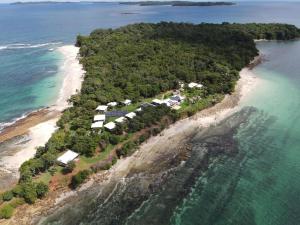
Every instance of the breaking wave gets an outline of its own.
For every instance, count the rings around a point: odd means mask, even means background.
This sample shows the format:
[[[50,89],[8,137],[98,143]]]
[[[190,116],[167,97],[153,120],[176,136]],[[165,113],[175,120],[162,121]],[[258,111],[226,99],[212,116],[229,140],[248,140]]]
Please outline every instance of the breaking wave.
[[[7,50],[24,49],[39,48],[43,47],[57,45],[62,44],[62,42],[51,42],[47,43],[35,44],[30,44],[18,43],[6,45],[0,46],[0,50]]]

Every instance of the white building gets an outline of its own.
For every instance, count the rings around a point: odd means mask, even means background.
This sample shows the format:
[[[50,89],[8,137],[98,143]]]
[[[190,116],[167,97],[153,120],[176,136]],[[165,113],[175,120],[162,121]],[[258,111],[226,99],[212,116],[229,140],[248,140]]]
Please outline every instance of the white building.
[[[124,116],[129,119],[133,119],[136,115],[136,113],[132,112],[129,113]]]
[[[178,105],[180,103],[177,101],[172,100],[169,98],[164,100],[164,104],[169,107],[171,107],[175,105]]]
[[[75,159],[79,156],[79,154],[70,150],[69,150],[66,152],[58,158],[57,159],[58,162],[63,165],[67,165],[67,164]]]
[[[110,122],[106,124],[105,123],[104,127],[109,130],[111,131],[112,130],[116,127],[116,124],[114,122]]]
[[[192,82],[188,84],[188,87],[191,88],[202,88],[203,86],[203,85],[199,83]]]
[[[134,111],[138,112],[141,112],[142,110],[141,106],[140,108],[138,108]]]
[[[118,105],[118,103],[116,102],[109,102],[107,105],[107,106],[112,107],[114,107]]]
[[[126,120],[126,118],[124,117],[120,117],[116,119],[115,122],[120,123],[124,123]]]
[[[184,88],[184,82],[180,81],[178,83],[180,87],[180,88]]]
[[[185,99],[183,96],[179,95],[174,95],[169,98],[174,101],[181,102]]]
[[[108,106],[106,105],[99,105],[96,109],[96,111],[102,112],[106,112],[108,108]]]
[[[153,99],[152,102],[152,104],[156,105],[160,105],[164,103],[164,101],[157,99]]]
[[[100,115],[95,115],[94,118],[95,123],[97,121],[105,121],[106,118],[104,114],[98,114]]]
[[[102,128],[103,126],[103,121],[98,121],[93,123],[92,122],[91,128],[93,129]]]
[[[128,99],[127,99],[121,103],[124,103],[122,104],[129,106],[127,105],[131,105],[132,101]]]

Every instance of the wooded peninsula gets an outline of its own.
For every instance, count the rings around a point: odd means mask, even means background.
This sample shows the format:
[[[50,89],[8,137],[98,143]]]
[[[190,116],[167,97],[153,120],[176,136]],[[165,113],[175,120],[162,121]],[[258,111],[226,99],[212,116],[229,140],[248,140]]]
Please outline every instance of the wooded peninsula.
[[[1,194],[0,218],[9,218],[17,206],[25,203],[32,204],[39,198],[43,197],[50,191],[68,187],[75,189],[92,174],[100,170],[107,170],[120,158],[128,156],[138,149],[138,146],[152,136],[158,134],[165,128],[176,121],[190,116],[221,101],[226,94],[230,94],[234,89],[239,77],[239,71],[248,65],[253,58],[259,54],[253,39],[282,40],[297,39],[300,35],[300,30],[293,25],[281,24],[197,24],[162,22],[157,24],[143,23],[131,25],[115,29],[99,29],[94,31],[88,36],[78,36],[76,44],[80,49],[81,62],[86,72],[81,91],[70,99],[73,106],[65,110],[57,124],[59,128],[52,136],[46,145],[38,148],[35,157],[27,161],[21,166],[19,183],[12,189]],[[57,159],[69,149],[80,155],[77,160],[68,162],[64,165],[59,164]],[[94,128],[93,121],[98,120],[96,109],[104,111],[102,125]]]

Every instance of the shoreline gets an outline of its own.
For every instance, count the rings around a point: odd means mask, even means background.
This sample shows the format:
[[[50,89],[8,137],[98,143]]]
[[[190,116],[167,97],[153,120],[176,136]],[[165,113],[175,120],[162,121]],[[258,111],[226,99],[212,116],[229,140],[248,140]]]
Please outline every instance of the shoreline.
[[[57,128],[56,123],[59,119],[63,110],[69,107],[68,99],[74,94],[75,94],[80,90],[84,75],[84,72],[82,66],[79,62],[78,54],[80,49],[72,45],[65,45],[57,49],[58,52],[63,55],[63,63],[57,73],[64,75],[62,85],[57,99],[54,105],[29,113],[28,115],[18,120],[1,130],[0,135],[0,143],[4,143],[17,137],[26,135],[30,140],[23,144],[22,150],[18,151],[13,154],[2,157],[0,161],[0,167],[1,171],[9,172],[18,180],[18,170],[23,162],[33,157],[36,151],[36,147],[44,145],[48,140]]]
[[[104,186],[113,180],[122,179],[130,175],[131,171],[136,171],[148,169],[152,171],[156,169],[155,164],[163,158],[171,159],[183,153],[183,149],[188,147],[186,141],[196,131],[201,131],[201,128],[205,128],[216,125],[224,119],[236,112],[240,109],[240,103],[248,96],[250,92],[254,90],[260,79],[252,72],[253,67],[250,66],[240,71],[240,78],[237,83],[234,92],[230,95],[226,95],[222,101],[214,106],[196,113],[194,116],[180,120],[163,130],[161,134],[157,136],[153,136],[140,146],[140,148],[132,155],[119,160],[109,171],[101,171],[90,177],[88,181],[81,186],[78,190],[70,190],[67,188],[62,188],[50,193],[45,199],[39,200],[33,205],[24,205],[17,209],[15,215],[4,224],[14,224],[12,223],[24,224],[35,223],[55,211],[67,205],[71,205],[74,200],[78,198],[94,185],[100,184]],[[262,57],[258,57],[251,63],[259,63]],[[21,221],[17,218],[23,218]]]

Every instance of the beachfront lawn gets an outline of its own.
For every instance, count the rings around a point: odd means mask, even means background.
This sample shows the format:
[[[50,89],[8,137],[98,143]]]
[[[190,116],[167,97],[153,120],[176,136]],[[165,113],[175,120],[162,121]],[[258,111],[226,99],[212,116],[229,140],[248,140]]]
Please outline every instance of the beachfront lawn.
[[[35,180],[38,182],[42,182],[46,184],[49,184],[51,179],[52,179],[52,176],[48,170],[47,172],[43,173],[36,178]]]
[[[98,154],[93,157],[89,157],[82,155],[79,157],[79,161],[76,165],[76,169],[81,170],[88,169],[94,164],[98,162],[107,158],[111,152],[112,150],[115,146],[110,144],[110,145],[107,146],[104,151],[98,153]]]
[[[34,179],[38,182],[42,182],[46,184],[49,184],[53,176],[57,175],[58,174],[62,174],[63,167],[58,165],[56,165],[52,167],[47,171],[48,172],[42,173]],[[54,172],[51,172],[52,171]]]

